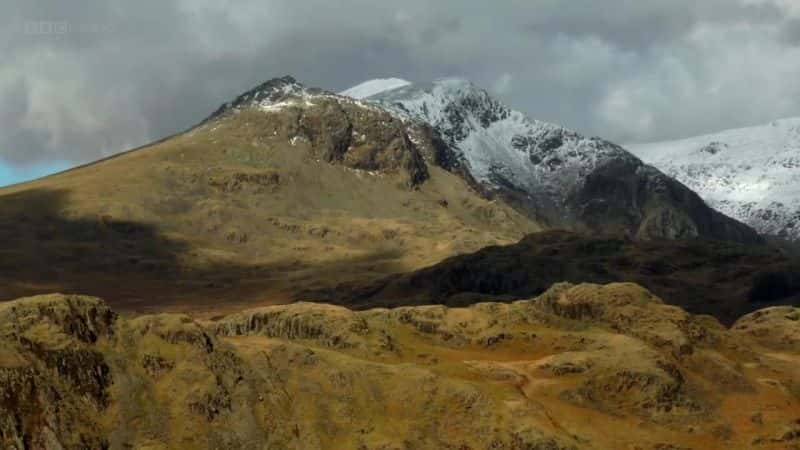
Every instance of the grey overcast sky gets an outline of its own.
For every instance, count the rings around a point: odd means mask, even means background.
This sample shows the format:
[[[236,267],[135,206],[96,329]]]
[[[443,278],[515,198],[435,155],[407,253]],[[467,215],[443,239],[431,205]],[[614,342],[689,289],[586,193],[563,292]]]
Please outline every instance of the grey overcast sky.
[[[420,82],[447,76],[462,76],[489,90],[508,104],[535,117],[623,143],[671,139],[800,115],[800,0],[328,0],[2,0],[0,12],[0,160],[21,167],[54,162],[65,164],[87,161],[176,132],[202,119],[221,103],[266,79],[289,74],[310,85],[337,91],[371,78],[392,76]]]

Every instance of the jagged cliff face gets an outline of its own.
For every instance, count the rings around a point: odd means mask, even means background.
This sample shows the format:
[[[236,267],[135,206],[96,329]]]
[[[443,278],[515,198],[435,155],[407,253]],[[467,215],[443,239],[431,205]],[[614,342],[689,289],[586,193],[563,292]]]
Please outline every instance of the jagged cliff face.
[[[390,83],[382,90],[369,81],[366,88],[355,87],[343,93],[365,99],[392,111],[397,115],[429,123],[440,132],[448,146],[460,157],[470,174],[488,194],[501,198],[552,227],[591,232],[619,233],[645,240],[701,237],[740,242],[758,242],[759,238],[752,229],[711,209],[693,192],[680,183],[641,161],[618,145],[599,138],[587,138],[575,132],[556,125],[530,119],[520,112],[509,109],[466,80],[446,79],[425,85]]]
[[[491,245],[512,242],[541,227],[505,204],[487,200],[459,175],[459,165],[435,130],[425,124],[403,120],[376,106],[304,86],[289,78],[266,82],[225,105],[195,129],[142,149],[45,179],[0,190],[0,239],[7,244],[0,251],[0,300],[53,291],[80,292],[100,296],[125,310],[204,310],[218,315],[221,308],[241,309],[242,304],[281,302],[296,299],[307,288],[331,289],[343,281],[368,280],[433,264],[447,257]]]
[[[791,445],[800,437],[797,363],[800,349],[785,337],[797,332],[797,311],[790,308],[769,309],[744,318],[729,331],[709,317],[688,315],[634,284],[576,285],[561,284],[534,300],[451,309],[436,306],[355,312],[339,307],[304,303],[256,309],[201,323],[185,315],[119,317],[96,298],[54,295],[13,301],[0,306],[0,443],[3,449],[163,448],[386,449],[540,449],[677,448],[780,449]]]

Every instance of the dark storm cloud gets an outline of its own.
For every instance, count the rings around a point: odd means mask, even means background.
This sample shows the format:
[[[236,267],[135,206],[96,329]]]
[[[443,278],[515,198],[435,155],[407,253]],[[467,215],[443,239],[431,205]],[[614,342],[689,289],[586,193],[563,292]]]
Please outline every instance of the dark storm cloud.
[[[613,139],[639,141],[682,136],[800,114],[796,80],[800,74],[798,13],[789,1],[689,0],[662,1],[604,0],[547,0],[491,2],[467,0],[385,2],[310,0],[187,0],[173,1],[7,0],[0,5],[0,157],[20,163],[52,159],[86,161],[184,129],[202,119],[219,104],[267,78],[291,74],[309,84],[338,91],[369,78],[395,76],[421,82],[444,76],[464,76],[494,92],[514,107],[540,118]]]

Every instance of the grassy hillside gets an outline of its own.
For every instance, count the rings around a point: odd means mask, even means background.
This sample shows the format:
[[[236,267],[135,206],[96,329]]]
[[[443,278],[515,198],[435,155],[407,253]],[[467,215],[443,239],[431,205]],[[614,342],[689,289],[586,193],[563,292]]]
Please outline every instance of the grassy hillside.
[[[361,282],[430,265],[452,255],[474,251],[487,245],[512,242],[539,227],[501,203],[484,200],[460,177],[439,167],[430,137],[380,112],[334,98],[311,106],[300,105],[270,112],[251,108],[221,116],[189,132],[142,149],[55,176],[0,190],[0,237],[5,244],[0,251],[0,299],[57,291],[100,295],[125,311],[179,310],[200,312],[295,300],[301,290],[327,288],[344,281]],[[356,138],[345,146],[331,138],[330,128],[350,129]]]

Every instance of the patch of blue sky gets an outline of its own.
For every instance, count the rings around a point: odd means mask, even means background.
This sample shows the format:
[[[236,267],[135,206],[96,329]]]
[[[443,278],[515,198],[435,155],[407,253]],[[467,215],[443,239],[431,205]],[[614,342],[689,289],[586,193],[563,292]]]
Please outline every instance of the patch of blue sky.
[[[68,169],[75,164],[67,161],[54,161],[30,163],[19,165],[12,164],[0,158],[0,187],[19,183],[36,179]]]

